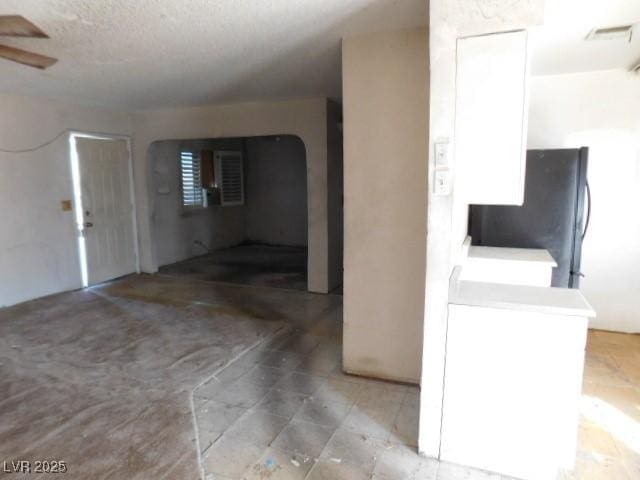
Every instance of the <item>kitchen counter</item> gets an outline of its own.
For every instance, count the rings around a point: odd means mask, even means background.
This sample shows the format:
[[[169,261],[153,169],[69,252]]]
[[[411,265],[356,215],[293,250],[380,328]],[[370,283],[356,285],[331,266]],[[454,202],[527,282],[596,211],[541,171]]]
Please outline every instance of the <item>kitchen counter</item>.
[[[557,315],[564,315],[588,317],[596,317],[595,311],[578,290],[572,289],[494,283],[490,282],[472,281],[460,279],[462,272],[462,267],[456,267],[451,279],[449,298],[449,304],[527,311]]]
[[[555,480],[560,469],[572,470],[575,460],[577,431],[588,319],[596,314],[579,290],[549,287],[548,279],[554,261],[545,251],[506,249],[473,250],[470,246],[466,260],[455,268],[450,281],[446,346],[441,447],[441,460],[456,463],[527,480]],[[550,270],[532,280],[532,265]],[[473,269],[486,261],[482,269]],[[488,260],[477,260],[478,254]],[[498,266],[502,264],[506,266],[501,272]],[[508,283],[513,279],[521,283]]]
[[[468,260],[477,261],[484,261],[482,260],[492,261],[529,262],[556,267],[558,266],[556,262],[546,249],[541,249],[509,248],[500,247],[470,246],[468,252]]]
[[[459,279],[479,282],[546,287],[550,287],[552,283],[553,269],[558,265],[548,251],[544,249],[509,248],[501,247],[471,246],[471,238],[467,236],[462,249],[461,264],[464,268]]]

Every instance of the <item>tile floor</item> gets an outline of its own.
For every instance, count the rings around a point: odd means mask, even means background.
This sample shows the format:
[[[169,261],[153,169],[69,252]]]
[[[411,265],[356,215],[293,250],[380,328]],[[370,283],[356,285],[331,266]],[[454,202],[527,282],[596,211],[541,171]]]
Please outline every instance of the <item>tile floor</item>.
[[[414,452],[417,438],[418,387],[376,381],[345,375],[341,371],[339,335],[315,335],[292,329],[279,337],[253,350],[223,370],[215,377],[194,391],[194,400],[205,478],[210,479],[365,479],[436,478],[438,463],[418,457]]]
[[[588,337],[581,407],[581,417],[578,438],[578,451],[575,470],[560,477],[564,480],[635,480],[640,478],[640,335],[631,335],[591,330]]]
[[[416,387],[376,381],[346,375],[341,372],[339,330],[330,335],[314,335],[293,329],[283,336],[250,352],[195,391],[194,396],[202,459],[206,479],[239,480],[249,479],[368,480],[424,480],[501,479],[505,477],[419,457],[416,453],[418,410],[418,391]],[[630,480],[640,478],[640,336],[591,331],[589,336],[579,437],[579,448],[575,472],[560,472],[559,480]]]
[[[178,281],[140,274],[84,290],[63,293],[0,309],[0,478],[64,478],[68,480],[105,479],[148,480],[194,480],[201,477],[192,406],[192,392],[228,363],[289,326],[279,321],[278,305],[284,305],[299,318],[305,318],[297,312],[329,309],[328,298],[318,297],[322,305],[298,308],[288,292],[248,292],[242,287],[211,288],[211,283]],[[23,475],[5,472],[15,461],[65,461],[69,470],[64,474]],[[243,411],[239,408],[224,410],[224,416],[212,415],[206,428],[214,430]]]
[[[196,479],[202,472],[207,480],[273,479],[498,480],[503,477],[422,458],[416,454],[418,388],[347,376],[341,372],[341,297],[278,289],[227,285],[175,277],[142,275],[133,276],[84,291],[65,293],[0,310],[0,459],[54,456],[68,460],[74,471],[64,478]],[[640,336],[591,331],[588,338],[576,470],[559,475],[562,480],[631,480],[640,479]],[[264,333],[280,332],[242,355],[236,355],[258,342]]]

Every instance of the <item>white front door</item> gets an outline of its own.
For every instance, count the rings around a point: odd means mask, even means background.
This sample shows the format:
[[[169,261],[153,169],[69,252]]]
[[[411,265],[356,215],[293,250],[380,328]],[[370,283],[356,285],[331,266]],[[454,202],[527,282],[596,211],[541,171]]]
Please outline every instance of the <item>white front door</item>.
[[[125,140],[76,137],[76,146],[78,157],[83,223],[81,227],[85,245],[87,281],[91,285],[135,272],[137,268],[134,230],[133,201],[131,190],[129,163],[130,159],[128,146]]]

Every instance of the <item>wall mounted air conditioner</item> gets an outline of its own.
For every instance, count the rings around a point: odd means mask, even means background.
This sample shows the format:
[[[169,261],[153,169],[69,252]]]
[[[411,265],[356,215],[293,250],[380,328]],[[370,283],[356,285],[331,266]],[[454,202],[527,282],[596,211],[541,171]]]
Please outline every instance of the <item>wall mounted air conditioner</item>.
[[[214,163],[216,183],[220,190],[220,204],[223,206],[235,206],[244,204],[244,179],[243,158],[241,152],[233,151],[216,151],[214,154]]]

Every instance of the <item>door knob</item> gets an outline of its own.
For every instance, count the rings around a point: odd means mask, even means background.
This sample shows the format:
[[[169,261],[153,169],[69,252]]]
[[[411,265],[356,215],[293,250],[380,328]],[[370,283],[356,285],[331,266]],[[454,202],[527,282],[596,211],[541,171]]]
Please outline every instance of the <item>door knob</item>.
[[[94,223],[89,222],[85,222],[84,225],[84,227],[88,227],[87,228],[95,226],[92,224]]]

